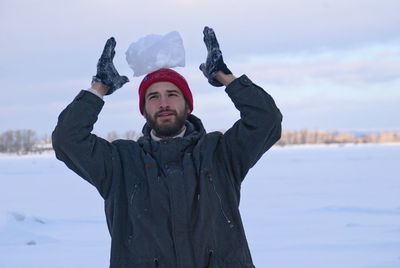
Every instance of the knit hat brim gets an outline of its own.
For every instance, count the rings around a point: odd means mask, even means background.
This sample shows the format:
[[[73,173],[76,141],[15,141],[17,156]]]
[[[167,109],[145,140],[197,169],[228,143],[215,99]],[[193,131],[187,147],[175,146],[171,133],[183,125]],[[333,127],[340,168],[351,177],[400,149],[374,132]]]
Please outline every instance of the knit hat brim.
[[[190,89],[188,84],[186,80],[182,75],[175,71],[171,69],[165,68],[157,70],[146,75],[143,79],[139,87],[139,108],[142,115],[144,113],[145,97],[147,89],[153,84],[159,82],[171,82],[179,88],[183,95],[189,107],[189,113],[193,111],[193,97]]]

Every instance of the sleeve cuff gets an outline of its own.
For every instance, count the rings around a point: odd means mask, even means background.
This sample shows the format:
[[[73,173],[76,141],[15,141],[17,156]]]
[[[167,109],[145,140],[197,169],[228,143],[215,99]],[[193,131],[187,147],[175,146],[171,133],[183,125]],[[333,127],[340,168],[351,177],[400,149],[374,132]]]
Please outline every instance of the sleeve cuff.
[[[225,90],[228,94],[232,94],[233,92],[243,88],[252,86],[253,84],[253,82],[244,74],[237,78],[228,85]]]
[[[90,92],[102,99],[103,99],[103,94],[102,96],[99,92],[92,88],[88,88],[90,89],[86,89],[86,91]]]

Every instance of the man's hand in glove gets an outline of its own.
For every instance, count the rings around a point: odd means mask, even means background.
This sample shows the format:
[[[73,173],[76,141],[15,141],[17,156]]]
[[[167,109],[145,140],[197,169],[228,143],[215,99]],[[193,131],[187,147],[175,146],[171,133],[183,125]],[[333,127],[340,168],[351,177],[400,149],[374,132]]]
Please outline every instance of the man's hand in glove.
[[[100,58],[97,65],[97,74],[93,77],[92,84],[92,88],[93,88],[103,95],[107,95],[112,94],[116,90],[122,87],[126,83],[130,80],[125,76],[120,76],[113,63],[113,59],[115,55],[115,49],[116,43],[115,39],[112,37],[107,40],[104,49]]]
[[[204,40],[208,53],[207,57],[206,62],[200,65],[200,69],[206,77],[211,85],[218,87],[224,85],[226,86],[235,79],[231,71],[227,67],[223,60],[222,53],[219,47],[219,45],[214,32],[213,29],[206,26],[203,31],[204,36]]]

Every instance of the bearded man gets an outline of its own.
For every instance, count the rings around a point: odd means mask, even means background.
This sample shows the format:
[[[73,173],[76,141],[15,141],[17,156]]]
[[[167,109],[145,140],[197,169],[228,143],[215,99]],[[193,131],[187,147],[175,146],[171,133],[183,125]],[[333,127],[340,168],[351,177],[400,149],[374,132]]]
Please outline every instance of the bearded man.
[[[282,116],[271,96],[244,75],[236,78],[225,64],[214,31],[205,26],[204,39],[208,53],[206,61],[199,67],[210,84],[217,87],[226,86],[225,90],[240,113],[240,119],[225,133],[216,132],[206,133],[200,119],[193,115],[193,97],[189,85],[183,76],[171,69],[160,69],[146,75],[139,87],[139,109],[147,121],[143,128],[143,136],[136,141],[126,140],[107,141],[90,133],[104,104],[103,96],[110,94],[128,82],[127,77],[119,75],[113,63],[115,40],[111,37],[106,44],[90,89],[81,91],[59,116],[58,123],[52,135],[56,157],[97,189],[104,200],[106,217],[111,239],[110,268],[189,268],[222,267],[237,268],[254,267],[245,234],[239,210],[241,184],[248,171],[280,137]]]

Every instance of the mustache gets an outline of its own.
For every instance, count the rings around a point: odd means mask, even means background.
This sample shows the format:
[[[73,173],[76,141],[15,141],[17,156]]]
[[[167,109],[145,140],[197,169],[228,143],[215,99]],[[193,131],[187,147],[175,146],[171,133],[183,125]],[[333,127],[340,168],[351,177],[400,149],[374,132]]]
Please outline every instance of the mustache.
[[[155,115],[157,117],[159,117],[160,114],[166,112],[172,113],[172,114],[176,116],[177,114],[178,113],[174,110],[169,109],[167,108],[168,109],[163,109],[158,111]]]

